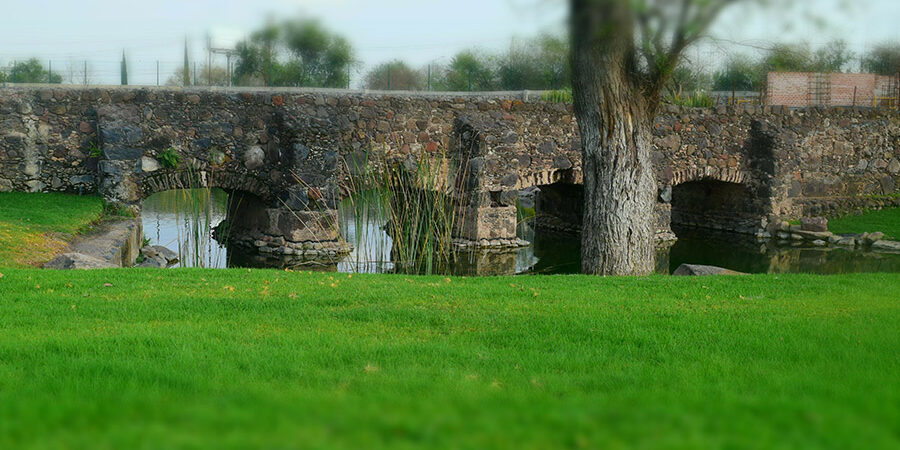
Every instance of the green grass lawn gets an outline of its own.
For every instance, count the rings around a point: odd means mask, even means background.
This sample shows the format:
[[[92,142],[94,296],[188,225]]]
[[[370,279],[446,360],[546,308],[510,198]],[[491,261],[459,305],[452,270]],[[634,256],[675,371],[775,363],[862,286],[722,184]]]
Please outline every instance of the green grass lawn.
[[[25,267],[39,265],[51,259],[58,252],[65,248],[67,242],[74,235],[87,229],[89,225],[99,220],[103,214],[103,203],[99,197],[58,194],[26,193],[0,193],[0,267]]]
[[[887,239],[900,240],[900,208],[887,208],[880,210],[866,212],[860,215],[848,215],[840,218],[829,220],[828,225],[829,230],[836,234],[851,233],[876,232],[884,232]]]
[[[270,270],[114,270],[79,272],[3,269],[0,281],[0,448],[644,448],[876,449],[900,446],[900,275],[784,276],[607,278],[576,276],[460,278],[294,273]]]

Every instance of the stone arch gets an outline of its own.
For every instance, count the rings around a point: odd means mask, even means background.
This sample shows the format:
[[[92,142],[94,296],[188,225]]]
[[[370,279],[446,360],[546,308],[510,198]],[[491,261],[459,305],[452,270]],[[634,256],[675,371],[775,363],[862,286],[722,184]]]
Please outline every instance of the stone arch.
[[[761,229],[761,221],[765,214],[751,187],[751,174],[742,170],[706,167],[681,170],[674,174],[671,181],[670,201],[671,211],[671,226],[676,235],[683,228],[701,228],[748,234],[758,233]]]
[[[206,188],[220,188],[227,191],[243,191],[254,195],[264,200],[271,200],[273,196],[269,187],[264,181],[252,176],[228,171],[207,171],[175,170],[173,171],[159,171],[145,175],[138,180],[138,185],[141,199],[145,199],[151,195],[163,191],[177,189]]]
[[[736,169],[711,167],[710,165],[705,167],[699,167],[683,169],[674,172],[670,184],[674,186],[689,182],[705,180],[715,180],[728,183],[745,184],[749,181],[751,177],[749,172]]]
[[[516,188],[520,190],[535,186],[550,185],[556,183],[575,184],[579,185],[583,184],[583,174],[580,169],[568,168],[570,169],[551,169],[535,172],[520,175],[517,184]]]

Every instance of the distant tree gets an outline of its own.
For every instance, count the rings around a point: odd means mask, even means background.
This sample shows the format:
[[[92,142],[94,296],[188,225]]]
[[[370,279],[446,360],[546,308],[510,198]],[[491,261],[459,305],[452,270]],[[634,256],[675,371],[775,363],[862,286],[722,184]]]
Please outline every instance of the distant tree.
[[[93,80],[93,74],[91,66],[84,61],[69,60],[66,66],[65,81],[71,84],[82,84],[89,85]]]
[[[684,60],[673,70],[665,89],[669,96],[686,93],[692,93],[709,90],[712,85],[712,80],[710,75],[701,67]]]
[[[861,59],[861,69],[866,72],[884,75],[896,75],[900,70],[900,42],[886,42],[878,45],[863,55]]]
[[[0,70],[0,83],[6,82],[7,80],[7,75],[5,70],[1,69]]]
[[[211,69],[205,63],[202,66],[198,68],[197,79],[195,81],[197,86],[228,86],[229,82],[228,69],[224,66],[213,65]],[[166,85],[170,86],[189,86],[190,82],[186,85],[184,83],[183,69],[178,69],[166,80]]]
[[[773,72],[803,72],[812,71],[813,61],[813,57],[808,44],[802,44],[794,43],[790,44],[780,43],[770,49],[761,61],[761,67],[764,73]]]
[[[181,75],[182,77],[182,86],[189,86],[191,83],[190,74],[190,70],[188,54],[188,47],[187,40],[185,40],[184,55],[184,59],[182,71]]]
[[[239,42],[236,47],[237,53],[237,59],[234,70],[235,84],[242,85],[291,86],[296,84],[276,82],[275,78],[280,69],[275,67],[281,65],[278,61],[278,48],[281,35],[281,28],[272,24],[268,24],[252,34],[249,39]]]
[[[571,86],[571,70],[569,60],[569,47],[568,40],[558,36],[546,34],[532,40],[513,42],[508,53],[500,57],[496,76],[500,88],[506,90],[515,90],[526,89],[541,90],[558,89]]]
[[[812,71],[825,73],[830,72],[843,72],[849,68],[850,64],[856,57],[854,53],[849,49],[846,41],[842,40],[832,40],[813,54]]]
[[[288,49],[296,56],[300,58],[306,80],[304,84],[308,86],[325,87],[346,87],[349,80],[349,69],[353,59],[352,48],[348,41],[342,37],[332,33],[323,27],[317,20],[299,20],[299,21],[285,23],[285,42]]]
[[[425,82],[422,73],[411,68],[404,62],[400,60],[395,60],[380,64],[368,72],[365,77],[365,86],[368,89],[381,90],[419,90],[423,89]]]
[[[493,71],[488,57],[473,50],[466,50],[456,54],[447,68],[438,84],[439,90],[452,91],[488,91],[496,89]]]
[[[31,58],[25,62],[14,64],[7,78],[9,82],[18,83],[42,83],[59,84],[63,82],[63,77],[58,73],[51,73],[43,67],[40,61],[36,58]]]
[[[346,87],[349,81],[349,72],[353,59],[352,47],[346,39],[330,32],[317,21],[303,19],[279,24],[269,24],[238,44],[236,48],[238,56],[234,72],[235,84],[248,85],[334,87]]]
[[[120,66],[120,73],[121,85],[127,85],[128,83],[127,65],[124,51],[123,50],[122,58]]]
[[[718,91],[730,91],[733,89],[737,91],[757,91],[762,87],[764,76],[762,66],[758,63],[751,60],[745,56],[738,55],[730,58],[723,69],[714,73],[713,78],[713,90]]]

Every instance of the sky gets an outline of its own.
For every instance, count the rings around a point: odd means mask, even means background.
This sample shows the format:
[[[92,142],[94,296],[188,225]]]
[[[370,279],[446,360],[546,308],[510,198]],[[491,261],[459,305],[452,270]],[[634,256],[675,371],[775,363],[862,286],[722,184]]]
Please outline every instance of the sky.
[[[270,19],[278,21],[301,16],[319,18],[328,28],[348,38],[355,48],[359,67],[351,76],[356,87],[369,67],[399,57],[414,66],[448,62],[457,51],[475,46],[489,52],[501,52],[509,47],[512,38],[529,38],[543,32],[564,33],[568,11],[566,0],[194,0],[131,1],[127,0],[29,0],[4,4],[0,25],[0,66],[36,56],[56,72],[82,79],[81,70],[87,61],[90,84],[118,84],[119,64],[123,50],[129,61],[129,83],[156,85],[158,60],[161,84],[182,67],[185,38],[189,43],[191,60],[203,61],[207,34],[212,37],[213,47],[230,47]],[[709,33],[716,38],[691,49],[686,56],[715,68],[729,54],[752,54],[778,41],[805,40],[816,46],[835,38],[846,39],[854,51],[861,52],[884,40],[900,40],[900,0],[794,0],[792,7],[735,6],[724,12]],[[781,5],[792,0],[774,0],[770,4]]]

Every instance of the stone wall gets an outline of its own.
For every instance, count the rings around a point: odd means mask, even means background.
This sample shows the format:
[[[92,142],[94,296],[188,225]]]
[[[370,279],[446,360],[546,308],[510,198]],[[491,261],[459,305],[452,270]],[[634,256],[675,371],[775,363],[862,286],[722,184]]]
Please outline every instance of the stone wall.
[[[252,207],[263,219],[245,221],[247,241],[280,251],[301,248],[309,234],[296,213],[325,214],[311,223],[325,222],[346,190],[351,169],[374,154],[414,164],[425,157],[445,161],[447,184],[465,215],[457,234],[473,241],[515,237],[515,203],[519,189],[556,183],[581,184],[580,141],[570,105],[543,102],[533,93],[444,94],[378,93],[332,90],[210,89],[16,86],[0,88],[0,190],[100,192],[107,200],[137,207],[142,198],[163,189],[207,185],[247,193],[259,201]],[[705,179],[738,185],[747,191],[749,201],[732,207],[748,214],[730,228],[741,231],[762,230],[776,218],[797,218],[831,199],[860,198],[896,193],[900,184],[900,119],[896,112],[865,110],[790,110],[767,107],[692,109],[667,106],[653,125],[653,159],[659,186],[659,235],[669,234],[668,219],[676,186]],[[180,156],[179,168],[165,168],[162,155],[170,149]],[[323,236],[337,245],[337,235],[330,231]],[[679,221],[683,210],[670,212]]]

